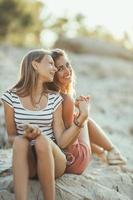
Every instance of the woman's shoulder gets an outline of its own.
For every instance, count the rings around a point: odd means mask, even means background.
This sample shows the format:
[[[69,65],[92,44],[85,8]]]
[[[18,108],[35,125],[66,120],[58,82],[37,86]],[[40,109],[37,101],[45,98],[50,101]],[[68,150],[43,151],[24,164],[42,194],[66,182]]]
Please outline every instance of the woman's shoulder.
[[[10,98],[12,97],[12,90],[11,89],[7,89],[3,92],[2,97],[7,96]]]
[[[61,95],[65,101],[74,102],[74,100],[69,94],[65,94],[61,93]]]
[[[9,88],[5,90],[3,94],[16,95],[16,90],[11,88]]]
[[[58,92],[54,92],[52,91],[48,93],[50,94],[49,95],[55,98],[59,96],[60,96],[62,95]]]
[[[18,97],[17,93],[16,95],[16,90],[11,88],[12,89],[8,89],[4,91],[1,98],[7,97],[8,99],[12,100],[14,98]]]
[[[1,99],[2,101],[7,103],[8,105],[13,106],[13,98],[15,95],[14,91],[11,90],[13,89],[7,89],[2,95]]]
[[[49,96],[48,100],[50,104],[48,105],[53,105],[53,110],[55,111],[58,106],[62,103],[63,99],[59,92],[51,92],[50,94],[49,92]]]
[[[49,93],[48,97],[49,96],[48,100],[52,103],[55,104],[59,102],[64,100],[60,93],[58,92],[53,92]]]

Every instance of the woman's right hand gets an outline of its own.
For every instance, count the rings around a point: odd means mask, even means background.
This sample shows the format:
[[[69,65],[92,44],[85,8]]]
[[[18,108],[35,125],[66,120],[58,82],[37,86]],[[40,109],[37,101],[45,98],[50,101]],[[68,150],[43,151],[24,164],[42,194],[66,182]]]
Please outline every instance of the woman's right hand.
[[[24,137],[28,139],[29,140],[33,140],[37,138],[39,135],[40,137],[41,131],[37,125],[34,125],[34,126],[30,124],[27,124],[23,126],[24,130]]]

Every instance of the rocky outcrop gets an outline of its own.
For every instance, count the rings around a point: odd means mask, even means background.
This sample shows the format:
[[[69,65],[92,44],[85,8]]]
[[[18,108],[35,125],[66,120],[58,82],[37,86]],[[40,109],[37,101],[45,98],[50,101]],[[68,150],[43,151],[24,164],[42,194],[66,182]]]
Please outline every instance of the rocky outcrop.
[[[127,167],[113,166],[109,166],[105,163],[100,160],[96,156],[88,167],[86,171],[81,175],[66,174],[56,180],[56,199],[59,200],[132,200],[133,184],[133,174],[131,170],[127,169]],[[0,200],[15,200],[14,196],[13,183],[12,177],[11,170],[2,168],[4,169],[0,171],[1,175],[0,180]],[[29,189],[29,195],[28,200],[43,200],[40,184],[37,180],[30,180]],[[8,158],[5,162],[10,164],[11,156],[11,151],[8,153],[7,149],[6,152],[3,151],[0,155],[8,154]]]
[[[123,49],[121,54],[118,48],[112,47],[111,52],[105,52],[109,45],[104,43],[104,47],[96,45],[96,42],[87,44],[87,41],[82,42],[82,46],[75,40],[76,44],[81,46],[76,47],[77,49],[84,46],[85,42],[88,54],[74,54],[70,53],[70,57],[76,73],[77,79],[77,83],[76,88],[77,94],[88,94],[92,96],[90,116],[103,128],[109,137],[127,159],[128,163],[126,167],[109,166],[95,157],[84,173],[80,176],[76,175],[65,174],[64,176],[56,180],[57,200],[126,200],[133,200],[133,147],[132,143],[133,135],[133,125],[132,121],[133,111],[133,100],[132,91],[133,79],[132,81],[133,73],[133,63],[129,53],[124,53]],[[16,81],[17,73],[18,75],[19,64],[22,57],[27,51],[27,49],[20,49],[9,46],[2,46],[0,49],[0,60],[1,58],[0,67],[1,70],[0,75],[0,95]],[[0,200],[14,200],[14,195],[11,168],[11,160],[12,152],[8,148],[7,150],[0,150]],[[29,200],[43,200],[42,195],[38,181],[31,180],[29,186]],[[5,128],[4,114],[2,105],[0,102],[0,147],[5,148],[7,145],[7,136]],[[74,41],[70,40],[69,44]],[[95,54],[91,54],[96,50]],[[118,52],[120,53],[118,57]]]
[[[89,54],[104,55],[114,57],[119,57],[125,59],[133,60],[133,55],[132,57],[133,52],[128,50],[125,48],[120,46],[120,45],[109,42],[95,38],[80,37],[78,38],[59,38],[56,42],[54,46],[56,47],[54,48],[60,48],[71,51],[72,52],[84,54]]]
[[[0,106],[0,148],[3,148],[8,146],[7,137],[7,135],[5,127],[4,110],[3,112],[2,102]]]

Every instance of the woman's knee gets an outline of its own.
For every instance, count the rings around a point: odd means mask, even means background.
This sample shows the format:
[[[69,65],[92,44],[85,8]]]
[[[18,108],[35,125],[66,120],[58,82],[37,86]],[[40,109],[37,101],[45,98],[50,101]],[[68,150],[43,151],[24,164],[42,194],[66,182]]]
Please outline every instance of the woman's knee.
[[[52,143],[52,147],[53,153],[55,164],[55,178],[57,178],[64,174],[66,167],[67,159],[66,161],[66,156],[61,150],[55,143]]]
[[[28,147],[29,143],[27,139],[17,136],[18,137],[15,137],[13,145],[13,152],[24,152],[24,150],[28,151]]]
[[[51,148],[51,143],[50,139],[46,137],[41,135],[42,136],[40,136],[36,138],[35,147],[37,155],[39,155],[43,154],[44,155],[46,153],[50,152]]]
[[[89,117],[87,121],[87,125],[90,126],[94,124],[95,123],[93,119]]]
[[[67,162],[66,157],[64,154],[60,160],[59,159],[58,165],[56,161],[55,162],[55,178],[57,178],[61,176],[65,173],[66,167]],[[60,167],[59,165],[60,163]]]

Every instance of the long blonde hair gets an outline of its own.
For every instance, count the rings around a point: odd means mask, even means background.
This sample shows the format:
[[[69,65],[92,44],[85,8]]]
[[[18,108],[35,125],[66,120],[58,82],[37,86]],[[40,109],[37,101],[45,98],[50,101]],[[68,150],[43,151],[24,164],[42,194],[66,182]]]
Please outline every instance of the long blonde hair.
[[[38,75],[36,71],[33,67],[32,65],[32,61],[41,62],[41,61],[45,55],[50,55],[52,54],[48,51],[43,49],[34,49],[36,50],[32,50],[25,55],[22,60],[20,66],[20,76],[18,81],[13,87],[11,90],[11,91],[16,93],[18,95],[22,97],[29,95],[30,95],[32,99],[33,92],[33,89],[35,89],[37,83],[38,77]],[[45,83],[43,87],[45,91],[46,89],[46,85]]]
[[[52,50],[51,51],[51,55],[55,63],[55,68],[56,66],[56,61],[62,56],[63,56],[65,57],[69,60],[67,55],[65,51],[61,49],[57,48]],[[75,74],[73,69],[71,66],[72,74],[72,81],[69,83],[68,84],[65,89],[66,89],[65,93],[71,95],[69,96],[74,96],[75,94],[74,86],[75,82]],[[51,90],[58,91],[62,92],[60,86],[58,84],[58,80],[56,79],[56,75],[57,71],[55,74],[54,82],[52,83],[48,83],[48,88]],[[70,60],[69,63],[70,65]]]

